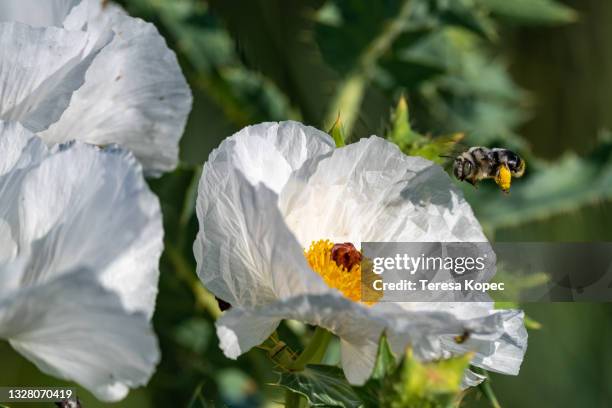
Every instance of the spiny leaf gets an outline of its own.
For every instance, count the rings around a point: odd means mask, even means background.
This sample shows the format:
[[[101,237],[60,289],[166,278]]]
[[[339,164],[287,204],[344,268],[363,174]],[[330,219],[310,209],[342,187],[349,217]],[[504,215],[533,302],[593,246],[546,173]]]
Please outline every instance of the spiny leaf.
[[[461,393],[461,382],[472,358],[473,354],[469,353],[464,355],[434,362],[422,363],[414,358],[412,351],[408,349],[397,371],[385,384],[385,389],[381,394],[382,398],[381,405],[392,407],[446,407]]]
[[[427,137],[408,151],[410,155],[420,156],[439,164],[443,164],[448,160],[447,156],[453,153],[456,149],[456,144],[465,138],[462,133],[457,133],[449,136]]]
[[[420,156],[440,164],[445,162],[444,156],[451,154],[455,149],[456,144],[463,139],[464,135],[459,133],[448,136],[431,137],[421,135],[410,128],[409,117],[409,112],[407,103],[402,95],[392,116],[391,124],[391,128],[386,137],[398,146],[405,154],[415,156]]]
[[[392,116],[391,124],[391,128],[386,138],[398,145],[402,151],[409,148],[414,143],[422,138],[422,136],[412,130],[409,121],[409,115],[408,106],[404,96],[401,96],[399,100],[396,108]]]
[[[362,402],[344,376],[342,369],[338,367],[325,365],[314,364],[312,365],[307,365],[303,371],[282,373],[278,385],[301,395],[308,399],[310,406],[343,407],[358,407],[362,406]]]
[[[370,379],[377,380],[382,380],[386,376],[393,372],[397,367],[395,355],[394,355],[388,342],[385,334],[383,334],[380,339],[377,354],[377,356],[372,374],[371,375]]]

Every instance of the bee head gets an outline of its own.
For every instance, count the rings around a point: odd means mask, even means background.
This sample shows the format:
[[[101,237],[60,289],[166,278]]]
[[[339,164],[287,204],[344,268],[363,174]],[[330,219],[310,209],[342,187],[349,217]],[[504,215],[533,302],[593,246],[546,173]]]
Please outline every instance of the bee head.
[[[453,164],[453,173],[458,180],[462,181],[469,177],[472,173],[474,169],[474,164],[467,158],[462,155],[456,158]]]

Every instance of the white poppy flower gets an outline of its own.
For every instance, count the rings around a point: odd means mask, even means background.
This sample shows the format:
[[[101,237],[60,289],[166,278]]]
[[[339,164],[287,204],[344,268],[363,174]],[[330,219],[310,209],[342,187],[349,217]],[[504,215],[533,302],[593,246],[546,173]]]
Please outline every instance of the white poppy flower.
[[[174,55],[154,26],[139,19],[130,17],[120,7],[110,4],[102,5],[102,0],[2,0],[0,7],[0,119],[20,122],[50,145],[75,139],[98,145],[116,143],[132,151],[141,162],[148,174],[156,174],[173,169],[178,162],[178,142],[183,132],[192,101],[191,93]]]
[[[353,243],[357,248],[366,241],[482,242],[486,239],[470,207],[444,171],[428,160],[403,155],[396,146],[376,136],[336,149],[330,135],[295,122],[261,124],[245,128],[225,141],[212,153],[204,167],[196,206],[200,229],[194,248],[200,280],[219,298],[233,306],[217,321],[217,334],[226,357],[234,358],[263,342],[283,319],[294,319],[326,328],[340,337],[342,366],[349,381],[362,384],[372,371],[380,335],[385,329],[395,352],[402,352],[408,344],[413,347],[415,355],[423,359],[432,359],[470,350],[476,352],[473,364],[492,370],[517,374],[526,346],[526,335],[520,311],[495,311],[488,303],[442,304],[380,302],[370,305],[360,303],[359,271],[342,269],[333,259],[332,243]],[[470,339],[459,344],[452,339],[468,330]],[[467,373],[466,386],[479,380],[474,373]]]
[[[115,147],[104,149],[78,142],[61,145],[49,150],[42,141],[19,124],[0,121],[0,271],[0,335],[45,373],[80,383],[102,400],[115,401],[125,397],[129,388],[146,384],[159,360],[159,350],[150,323],[157,293],[158,263],[163,247],[163,233],[159,203],[145,183],[140,166],[130,153]]]

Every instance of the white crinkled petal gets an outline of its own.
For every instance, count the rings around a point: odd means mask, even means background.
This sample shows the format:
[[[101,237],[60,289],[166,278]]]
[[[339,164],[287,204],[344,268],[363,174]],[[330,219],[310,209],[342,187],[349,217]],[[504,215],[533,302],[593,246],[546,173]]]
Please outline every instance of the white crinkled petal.
[[[2,154],[2,159],[0,162],[0,189],[7,188],[6,182],[8,178],[2,177],[6,174],[37,163],[48,154],[46,148],[40,139],[35,137],[31,132],[18,123],[14,122],[7,122],[0,120],[0,151]]]
[[[4,248],[10,256],[18,252],[27,257],[28,271],[21,279],[21,285],[30,285],[53,278],[72,269],[86,267],[99,273],[105,284],[119,292],[128,308],[152,314],[157,290],[158,264],[162,249],[163,230],[158,200],[150,191],[144,180],[140,166],[130,154],[117,148],[103,150],[79,143],[69,144],[49,153],[41,140],[17,124],[0,122],[0,155],[7,160],[2,163],[0,178],[0,218],[2,222],[2,241],[10,242],[13,249]]]
[[[31,167],[36,165],[48,155],[47,149],[43,142],[29,131],[16,122],[4,122],[0,120],[0,152],[2,159],[0,163],[0,199],[2,203],[0,207],[0,265],[11,261],[19,252],[18,239],[19,227],[17,201],[13,198],[18,196],[21,188],[23,179]],[[0,274],[0,278],[3,283],[1,291],[6,292],[18,284],[19,277],[5,275],[10,273],[3,269]]]
[[[313,241],[325,238],[337,242],[351,242],[358,247],[362,241],[399,242],[482,242],[487,241],[469,205],[442,168],[425,159],[406,156],[394,145],[383,139],[374,136],[334,151],[331,155],[320,160],[309,162],[293,175],[280,194],[280,206],[287,223],[302,245],[307,246]]]
[[[472,363],[476,366],[489,370],[505,374],[517,375],[519,371],[527,346],[527,332],[524,326],[524,312],[517,310],[497,310],[490,313],[489,317],[497,317],[501,323],[500,328],[494,336],[487,336],[475,334],[470,335],[464,343],[458,344],[448,337],[442,338],[442,348],[454,354],[462,354],[470,351],[476,353]]]
[[[235,306],[253,306],[302,293],[328,291],[320,278],[310,270],[303,256],[303,250],[287,228],[277,207],[278,197],[276,193],[288,179],[292,171],[297,170],[304,162],[327,153],[333,149],[333,142],[329,136],[313,128],[294,122],[269,122],[247,127],[223,142],[210,156],[204,167],[198,193],[197,212],[201,230],[194,244],[194,252],[198,266],[198,274],[206,286],[217,296]]]
[[[36,365],[42,372],[65,379],[76,381],[91,391],[101,400],[116,401],[125,397],[129,388],[146,384],[159,360],[159,352],[155,336],[145,314],[126,312],[116,294],[103,288],[94,275],[88,271],[79,271],[64,275],[40,285],[24,289],[7,298],[0,300],[0,337],[8,339],[12,346]]]
[[[184,129],[191,108],[192,96],[174,53],[167,46],[163,38],[152,24],[128,16],[120,8],[110,5],[100,7],[100,1],[84,1],[72,12],[65,24],[76,28],[83,24],[89,34],[111,28],[116,34],[112,41],[98,54],[87,71],[84,84],[74,94],[70,103],[58,121],[39,135],[50,144],[75,139],[101,145],[115,143],[131,150],[142,163],[147,173],[155,175],[173,169],[178,161],[178,143]]]
[[[74,6],[78,4],[81,0],[2,0],[0,3],[0,22],[13,21],[23,23],[37,27],[43,27],[52,26],[61,27],[66,17],[70,12]]]
[[[407,312],[399,308],[386,308],[384,312],[351,301],[336,293],[327,294],[298,296],[254,308],[232,308],[224,313],[217,322],[217,331],[220,341],[220,346],[228,358],[235,358],[261,343],[274,331],[281,320],[291,319],[326,328],[341,339],[341,351],[343,368],[348,380],[355,384],[362,384],[370,375],[375,361],[379,338],[385,329],[391,341],[400,347],[401,353],[407,344],[417,344],[423,337],[438,337],[442,335],[460,335],[468,323],[473,327],[488,333],[496,328],[470,322],[463,322],[450,313],[430,311]]]
[[[18,248],[17,247],[17,243],[13,237],[11,228],[7,221],[1,218],[0,219],[0,265],[16,257]],[[3,279],[5,277],[0,274],[0,279]],[[0,288],[1,292],[3,288]]]
[[[450,313],[461,323],[469,337],[461,344],[455,341],[453,337],[458,334],[442,333],[440,337],[432,338],[422,338],[416,341],[410,337],[406,330],[399,328],[395,332],[391,342],[396,352],[401,352],[407,343],[412,343],[416,356],[424,360],[433,360],[472,352],[476,353],[471,364],[488,370],[513,375],[518,374],[527,346],[527,332],[524,326],[523,317],[523,312],[516,310],[495,310],[492,303],[433,303],[423,302],[419,303],[401,303],[397,304],[403,311],[415,313],[437,311]],[[469,384],[472,376],[467,376],[464,380]]]
[[[18,121],[30,130],[37,132],[45,129],[61,116],[69,103],[74,91],[83,85],[85,74],[96,55],[114,36],[109,29],[94,37],[85,32],[70,31],[54,27],[36,28],[20,23],[6,22],[0,24],[0,119]]]
[[[125,396],[129,388],[146,383],[159,357],[155,339],[149,324],[157,293],[158,263],[162,248],[162,230],[159,203],[145,183],[141,168],[132,155],[117,148],[102,150],[93,146],[73,142],[48,151],[43,142],[17,124],[0,122],[0,156],[5,158],[0,175],[0,239],[4,247],[0,258],[0,337],[8,339],[14,347],[47,373],[79,382],[104,400],[118,400]]]
[[[211,153],[205,165],[201,185],[211,190],[222,174],[233,169],[240,171],[247,180],[253,185],[261,183],[278,194],[288,180],[292,173],[301,167],[306,161],[330,153],[334,148],[334,143],[330,136],[312,127],[293,121],[284,122],[268,122],[246,127],[222,142],[220,146]],[[207,201],[202,204],[207,205]]]
[[[197,211],[200,228],[194,247],[198,275],[206,287],[220,298],[234,306],[252,307],[303,293],[318,293],[329,290],[318,275],[311,270],[304,257],[302,249],[284,223],[276,205],[277,195],[263,184],[253,186],[239,171],[225,168],[220,173],[215,166],[206,166],[200,185],[197,204]]]
[[[22,253],[29,254],[28,271],[21,280],[23,285],[33,285],[53,278],[62,273],[78,268],[87,268],[99,274],[105,286],[116,291],[128,309],[141,311],[150,317],[154,309],[159,270],[158,263],[163,247],[163,230],[158,199],[149,189],[144,180],[140,166],[130,153],[117,148],[102,149],[78,142],[62,147],[27,172],[23,177],[18,195],[11,198],[17,202],[18,224],[12,227]]]
[[[227,357],[235,358],[261,343],[274,331],[282,319],[293,319],[325,328],[340,337],[342,341],[342,361],[345,373],[352,383],[363,383],[371,373],[376,355],[376,345],[385,324],[384,320],[369,313],[366,308],[335,293],[299,296],[252,309],[232,308],[224,313],[217,321],[217,331],[222,349]]]
[[[462,380],[461,387],[463,389],[476,386],[483,382],[487,377],[484,375],[475,372],[469,369],[466,369],[465,372],[464,376]]]

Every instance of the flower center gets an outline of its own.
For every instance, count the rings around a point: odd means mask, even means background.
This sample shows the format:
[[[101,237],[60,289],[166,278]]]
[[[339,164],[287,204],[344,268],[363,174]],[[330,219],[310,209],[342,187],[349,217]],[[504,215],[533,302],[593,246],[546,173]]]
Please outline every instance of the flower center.
[[[361,266],[362,254],[350,243],[335,244],[328,240],[320,240],[312,243],[307,251],[305,251],[305,256],[311,268],[320,275],[328,286],[338,289],[344,296],[353,301],[360,302],[362,297],[361,272]],[[369,305],[375,302],[362,302]]]

